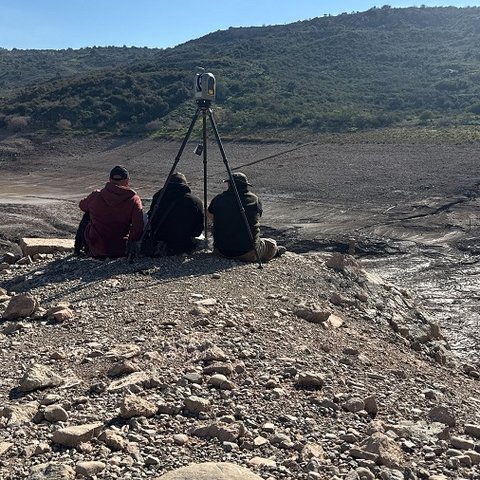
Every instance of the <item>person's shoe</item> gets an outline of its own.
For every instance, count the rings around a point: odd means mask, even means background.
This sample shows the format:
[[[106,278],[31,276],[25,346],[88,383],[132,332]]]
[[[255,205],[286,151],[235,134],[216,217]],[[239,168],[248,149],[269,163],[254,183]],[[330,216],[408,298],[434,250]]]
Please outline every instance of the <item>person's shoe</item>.
[[[277,247],[277,251],[276,252],[275,257],[280,257],[286,253],[287,249],[286,247],[282,245],[278,245]]]

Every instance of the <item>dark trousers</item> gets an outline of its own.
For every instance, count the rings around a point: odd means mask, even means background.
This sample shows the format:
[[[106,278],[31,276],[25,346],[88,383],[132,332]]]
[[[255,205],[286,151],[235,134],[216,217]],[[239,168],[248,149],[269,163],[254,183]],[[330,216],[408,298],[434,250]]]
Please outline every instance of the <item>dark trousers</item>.
[[[88,212],[83,214],[83,216],[78,227],[75,237],[74,249],[75,253],[79,253],[83,251],[86,253],[88,252],[88,249],[85,237],[85,231],[87,226],[90,222],[90,216]]]

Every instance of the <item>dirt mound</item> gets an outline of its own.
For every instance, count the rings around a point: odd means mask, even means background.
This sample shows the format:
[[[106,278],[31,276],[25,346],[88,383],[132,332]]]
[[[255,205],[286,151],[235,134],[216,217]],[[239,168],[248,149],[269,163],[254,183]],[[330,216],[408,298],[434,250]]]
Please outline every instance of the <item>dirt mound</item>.
[[[4,367],[0,388],[2,414],[0,479],[29,478],[39,463],[54,470],[95,472],[109,478],[152,478],[190,463],[230,461],[267,478],[301,479],[324,478],[402,478],[427,478],[435,473],[474,479],[478,474],[475,431],[478,426],[478,380],[474,380],[475,367],[468,371],[452,357],[439,329],[408,291],[387,283],[348,256],[288,253],[263,268],[218,258],[205,251],[196,254],[158,259],[140,259],[132,264],[123,259],[104,261],[60,255],[40,256],[33,264],[15,264],[0,275],[7,292],[0,299],[5,308],[13,291],[27,293],[38,302],[35,313],[22,317],[0,323],[0,362]]]

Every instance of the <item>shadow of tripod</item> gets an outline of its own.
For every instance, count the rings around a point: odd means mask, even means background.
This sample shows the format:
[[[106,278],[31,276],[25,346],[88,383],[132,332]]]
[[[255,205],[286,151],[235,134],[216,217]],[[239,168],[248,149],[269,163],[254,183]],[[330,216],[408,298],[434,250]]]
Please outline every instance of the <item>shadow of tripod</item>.
[[[258,268],[263,268],[256,244],[236,185],[227,158],[216,124],[211,105],[211,100],[205,99],[197,99],[197,108],[181,146],[172,166],[162,189],[150,215],[141,240],[142,245],[147,236],[154,238],[157,230],[152,228],[152,220],[156,214],[171,178],[175,171],[185,147],[190,137],[194,127],[201,113],[203,124],[202,134],[203,148],[203,166],[204,188],[204,227],[205,241],[207,244],[208,238],[207,192],[207,117],[208,117],[226,169],[228,174],[230,185],[233,190],[241,216],[253,248],[255,252]],[[160,226],[163,220],[160,216],[161,220],[156,224]]]

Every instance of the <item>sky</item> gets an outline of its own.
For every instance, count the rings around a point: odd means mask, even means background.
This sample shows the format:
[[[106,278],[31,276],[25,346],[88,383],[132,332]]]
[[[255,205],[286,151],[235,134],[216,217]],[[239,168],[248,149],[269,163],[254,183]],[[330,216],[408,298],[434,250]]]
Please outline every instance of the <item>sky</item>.
[[[165,48],[174,46],[218,30],[225,30],[231,27],[285,24],[330,14],[335,15],[345,12],[365,11],[375,6],[380,7],[386,4],[395,7],[420,6],[480,6],[480,1],[443,0],[414,2],[410,1],[391,1],[383,0],[379,4],[374,1],[310,0],[226,0],[205,1],[197,0],[0,0],[0,47],[8,49],[56,49],[98,46],[129,46]]]

